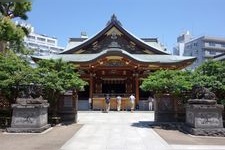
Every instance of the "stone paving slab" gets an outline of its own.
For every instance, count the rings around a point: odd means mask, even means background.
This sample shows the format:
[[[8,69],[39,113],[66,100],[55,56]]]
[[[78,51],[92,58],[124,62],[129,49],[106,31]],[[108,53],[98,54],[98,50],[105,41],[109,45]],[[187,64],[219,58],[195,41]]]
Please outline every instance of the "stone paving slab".
[[[78,124],[83,124],[83,127],[66,143],[61,147],[61,150],[154,150],[189,149],[194,149],[198,150],[202,149],[225,149],[225,145],[191,145],[171,144],[168,143],[161,137],[151,128],[150,129],[149,124],[153,122],[154,118],[154,112],[148,112],[150,111],[142,112],[133,112],[135,113],[127,112],[116,112],[112,111],[108,113],[103,113],[99,111],[91,111],[87,112],[78,112],[79,119]],[[170,134],[167,136],[177,136],[174,134]]]
[[[149,122],[154,121],[154,114],[149,112],[143,112],[145,113],[139,112],[135,113],[125,112],[96,113],[96,112],[92,113],[88,112],[79,112],[79,123],[85,125],[63,146],[62,146],[61,150],[129,150],[145,150],[152,149],[150,150],[159,149],[167,149],[169,146],[159,135],[154,132],[154,130],[148,127]]]

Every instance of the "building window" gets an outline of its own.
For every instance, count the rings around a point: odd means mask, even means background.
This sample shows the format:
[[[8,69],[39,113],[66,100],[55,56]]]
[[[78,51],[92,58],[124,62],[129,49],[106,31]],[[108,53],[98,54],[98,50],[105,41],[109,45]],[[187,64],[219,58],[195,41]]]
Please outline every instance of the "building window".
[[[209,46],[215,46],[216,44],[217,43],[211,42],[209,42]]]
[[[37,37],[37,40],[41,41],[45,41],[47,39],[43,38]]]
[[[212,50],[210,50],[209,53],[211,55],[216,55],[216,51]]]
[[[30,39],[35,39],[35,37],[33,36],[29,36],[28,34],[27,38]]]
[[[50,43],[55,44],[55,41],[53,40],[48,39],[47,42]]]
[[[198,43],[197,42],[192,45],[197,46],[198,46]]]
[[[225,43],[223,43],[222,42],[221,47],[225,47]]]
[[[29,43],[29,46],[34,47],[38,47],[38,45],[33,43]]]
[[[49,47],[44,45],[40,45],[39,48],[47,50],[45,49],[49,49]]]
[[[191,47],[191,45],[189,44],[185,46],[187,47],[186,48],[190,49]]]
[[[194,53],[198,53],[198,49],[193,50],[196,52]]]
[[[52,50],[58,50],[58,48],[52,47],[49,48]]]

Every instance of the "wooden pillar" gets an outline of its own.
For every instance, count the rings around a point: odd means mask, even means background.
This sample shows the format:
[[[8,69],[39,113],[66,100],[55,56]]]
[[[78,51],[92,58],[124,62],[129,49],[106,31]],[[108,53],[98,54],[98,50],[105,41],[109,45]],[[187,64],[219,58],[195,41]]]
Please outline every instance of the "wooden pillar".
[[[90,76],[90,80],[89,87],[90,88],[89,93],[89,98],[91,98],[92,100],[93,96],[93,74],[91,72]]]
[[[139,82],[138,73],[135,78],[135,95],[136,99],[135,102],[136,105],[139,104]]]

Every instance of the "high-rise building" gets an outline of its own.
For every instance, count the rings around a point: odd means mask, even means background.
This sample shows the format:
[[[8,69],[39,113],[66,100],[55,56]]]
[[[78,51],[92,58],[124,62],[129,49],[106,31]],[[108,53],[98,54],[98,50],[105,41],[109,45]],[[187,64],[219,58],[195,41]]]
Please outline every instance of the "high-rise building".
[[[173,55],[183,56],[185,43],[191,40],[192,37],[189,31],[186,31],[186,32],[182,34],[177,38],[177,42],[175,47],[173,49]]]
[[[194,69],[200,65],[205,61],[212,59],[217,55],[219,55],[225,52],[225,38],[216,37],[206,36],[201,36],[201,37],[193,39],[185,43],[184,48],[184,56],[193,56],[197,58],[195,62],[190,66],[189,65],[188,69]]]
[[[31,26],[31,25],[24,22],[20,23],[21,22],[17,22],[15,23],[25,27],[29,29],[30,31],[29,35],[24,38],[24,42],[26,47],[31,50],[33,51],[33,55],[42,56],[44,55],[57,54],[63,51],[64,51],[64,47],[62,47],[58,46],[58,42],[57,38],[48,36],[43,34],[39,34],[34,32],[34,27]]]
[[[179,36],[178,36],[176,45],[173,49],[173,55],[186,56],[193,56],[197,58],[195,62],[191,65],[186,68],[189,69],[194,69],[200,65],[205,61],[209,59],[213,59],[214,57],[223,53],[225,53],[225,38],[216,37],[208,36],[203,36],[196,38],[192,38],[192,36],[188,30],[187,32],[182,34]]]

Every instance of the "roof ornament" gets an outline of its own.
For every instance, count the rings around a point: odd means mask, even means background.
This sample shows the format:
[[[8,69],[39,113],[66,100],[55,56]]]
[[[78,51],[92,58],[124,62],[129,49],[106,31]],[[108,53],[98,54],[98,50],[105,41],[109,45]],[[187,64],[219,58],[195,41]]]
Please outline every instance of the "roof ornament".
[[[113,41],[107,46],[110,48],[121,48],[121,46],[122,45],[118,44],[118,42]]]
[[[114,30],[111,34],[111,39],[116,40],[117,39],[117,35],[115,31]]]
[[[107,27],[110,23],[112,23],[114,22],[120,25],[121,26],[122,26],[121,22],[118,20],[115,14],[114,13],[111,17],[111,21],[110,19],[107,23]]]

